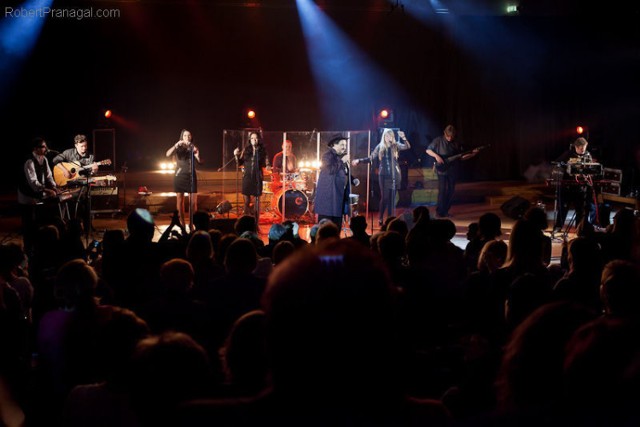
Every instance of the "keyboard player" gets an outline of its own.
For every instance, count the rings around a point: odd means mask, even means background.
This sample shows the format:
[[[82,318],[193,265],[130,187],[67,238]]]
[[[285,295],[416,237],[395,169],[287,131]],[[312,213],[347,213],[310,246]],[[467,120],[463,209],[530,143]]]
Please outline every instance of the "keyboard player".
[[[560,185],[557,197],[557,203],[558,209],[554,226],[554,233],[561,231],[566,219],[569,206],[573,205],[575,212],[575,227],[579,224],[585,216],[588,221],[593,224],[596,220],[596,205],[594,201],[594,194],[593,187],[587,184],[587,180],[579,178],[573,171],[580,170],[575,166],[594,163],[594,159],[587,149],[588,147],[588,141],[583,137],[578,137],[563,154],[556,159],[556,163],[562,166],[564,170],[563,179],[564,184]]]
[[[42,204],[43,200],[57,197],[59,191],[54,180],[46,155],[48,148],[45,140],[40,137],[33,139],[30,154],[23,164],[18,186],[18,202],[20,206],[24,249],[27,253],[31,252],[34,237],[38,227],[51,222],[52,218],[59,214],[57,208],[51,209],[50,205]]]

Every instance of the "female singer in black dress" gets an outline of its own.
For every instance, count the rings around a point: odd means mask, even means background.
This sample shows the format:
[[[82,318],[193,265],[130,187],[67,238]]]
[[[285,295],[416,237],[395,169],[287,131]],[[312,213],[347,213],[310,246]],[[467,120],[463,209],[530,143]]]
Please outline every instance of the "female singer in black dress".
[[[238,161],[239,165],[244,166],[242,181],[242,192],[244,200],[244,215],[254,215],[257,223],[259,219],[260,207],[260,199],[263,189],[263,169],[269,166],[268,155],[264,146],[259,140],[259,136],[257,132],[252,132],[249,134],[250,144],[244,147],[241,151],[238,147],[234,151],[234,155]],[[250,203],[253,196],[254,202],[253,207]]]
[[[167,157],[175,156],[176,165],[176,169],[174,177],[174,190],[176,194],[177,209],[182,224],[185,224],[184,194],[193,195],[193,212],[197,211],[197,177],[195,171],[195,165],[191,165],[192,154],[198,164],[202,164],[199,154],[199,150],[192,142],[192,135],[190,131],[183,129],[180,135],[180,140],[173,145],[166,153]]]

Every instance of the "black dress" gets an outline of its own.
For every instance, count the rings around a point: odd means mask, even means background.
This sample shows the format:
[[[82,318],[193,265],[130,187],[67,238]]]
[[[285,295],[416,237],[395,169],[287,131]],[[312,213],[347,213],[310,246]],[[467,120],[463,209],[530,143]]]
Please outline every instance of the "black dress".
[[[176,170],[174,178],[174,191],[177,193],[197,193],[197,177],[194,169],[193,180],[193,190],[191,184],[191,162],[193,145],[187,147],[181,146],[175,150],[176,164]]]
[[[239,158],[239,165],[244,166],[242,181],[242,194],[249,196],[258,196],[262,195],[262,188],[263,175],[262,168],[266,167],[268,163],[266,150],[262,144],[258,144],[255,156],[253,148],[250,146],[245,147]]]

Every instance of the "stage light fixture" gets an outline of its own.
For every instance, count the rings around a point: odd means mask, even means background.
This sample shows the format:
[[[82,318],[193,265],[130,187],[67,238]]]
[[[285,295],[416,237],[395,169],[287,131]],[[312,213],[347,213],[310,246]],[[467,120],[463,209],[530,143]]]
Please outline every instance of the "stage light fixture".
[[[248,118],[250,119],[254,119],[256,116],[256,112],[253,110],[248,110],[247,115]]]
[[[576,132],[578,135],[582,135],[584,132],[584,128],[581,126],[577,126],[576,128]]]
[[[215,210],[218,214],[225,214],[231,211],[232,210],[232,206],[230,202],[228,200],[224,200],[224,201],[218,204]]]
[[[108,109],[107,109],[104,114],[104,117],[108,119],[111,118],[112,114],[112,111]]]
[[[387,126],[393,124],[395,119],[393,109],[386,107],[381,109],[378,112],[378,121],[379,125],[383,126]]]

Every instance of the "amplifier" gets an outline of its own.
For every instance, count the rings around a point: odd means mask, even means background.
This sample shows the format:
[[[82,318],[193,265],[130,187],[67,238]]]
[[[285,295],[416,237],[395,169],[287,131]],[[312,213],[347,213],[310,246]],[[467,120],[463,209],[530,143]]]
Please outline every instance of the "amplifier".
[[[605,194],[614,195],[620,196],[621,192],[621,184],[618,182],[606,182],[608,183],[603,183],[601,187],[601,193]]]
[[[118,194],[118,187],[96,186],[92,186],[90,190],[91,200],[91,208],[92,212],[101,211],[112,212],[117,211],[119,203]]]
[[[604,167],[603,174],[603,179],[618,182],[616,183],[621,183],[622,181],[622,176],[623,174],[621,169],[605,168]]]
[[[117,196],[118,194],[118,187],[98,186],[92,186],[90,190],[91,197],[96,196]]]

